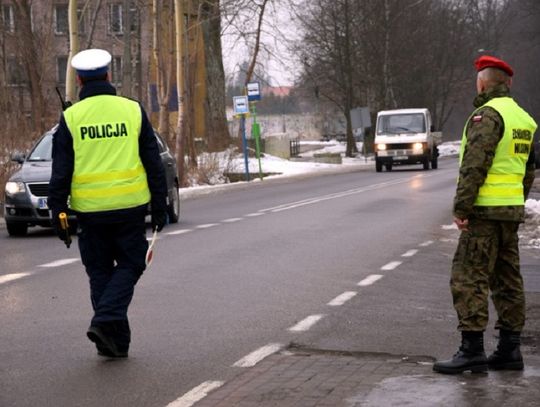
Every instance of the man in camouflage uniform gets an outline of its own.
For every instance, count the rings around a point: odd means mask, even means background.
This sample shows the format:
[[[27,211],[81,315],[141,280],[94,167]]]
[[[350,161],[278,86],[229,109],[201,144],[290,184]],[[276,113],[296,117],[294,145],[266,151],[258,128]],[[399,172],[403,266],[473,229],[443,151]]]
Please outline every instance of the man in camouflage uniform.
[[[507,63],[494,57],[482,56],[476,62],[478,95],[473,102],[476,109],[465,126],[460,155],[459,179],[453,207],[454,221],[461,232],[457,249],[453,260],[450,286],[462,336],[462,345],[451,360],[435,362],[433,370],[440,373],[454,374],[466,371],[485,372],[489,369],[523,370],[523,360],[520,351],[520,334],[525,321],[525,302],[522,277],[519,268],[518,229],[520,222],[524,222],[524,204],[534,179],[534,156],[532,140],[537,126],[533,119],[512,100],[509,90],[512,82],[513,70]],[[488,359],[484,352],[483,337],[488,321],[488,294],[490,290],[498,316],[495,328],[501,332],[497,349]]]

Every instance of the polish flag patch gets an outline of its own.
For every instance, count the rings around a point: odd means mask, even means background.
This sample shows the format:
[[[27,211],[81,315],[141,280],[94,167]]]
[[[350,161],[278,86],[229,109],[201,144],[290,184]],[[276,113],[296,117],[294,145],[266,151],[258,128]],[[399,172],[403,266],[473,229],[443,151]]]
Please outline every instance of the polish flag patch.
[[[482,120],[483,116],[481,115],[475,115],[474,117],[473,115],[472,121],[475,122],[480,122]]]

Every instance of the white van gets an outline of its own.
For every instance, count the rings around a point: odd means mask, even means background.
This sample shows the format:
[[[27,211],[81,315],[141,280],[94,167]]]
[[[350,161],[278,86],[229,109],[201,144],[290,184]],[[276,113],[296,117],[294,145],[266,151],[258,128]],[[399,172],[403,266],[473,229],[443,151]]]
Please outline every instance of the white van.
[[[401,109],[380,111],[377,116],[375,139],[375,153],[376,171],[381,172],[384,165],[387,171],[391,171],[394,165],[413,164],[422,164],[425,171],[431,168],[436,169],[438,165],[438,146],[442,139],[442,133],[434,131],[429,110],[425,108],[417,109]]]

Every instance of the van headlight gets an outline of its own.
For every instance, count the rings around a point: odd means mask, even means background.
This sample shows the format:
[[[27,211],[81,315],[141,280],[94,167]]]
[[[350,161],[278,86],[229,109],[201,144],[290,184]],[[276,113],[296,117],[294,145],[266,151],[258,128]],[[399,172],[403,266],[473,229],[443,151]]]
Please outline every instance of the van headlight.
[[[423,149],[423,144],[421,143],[414,143],[413,146],[413,150],[418,151],[418,150],[422,151]]]
[[[5,191],[7,196],[13,196],[19,193],[23,193],[25,191],[25,187],[24,183],[20,182],[7,182],[5,186]]]
[[[386,149],[386,144],[377,144],[377,150],[381,151],[385,151]]]

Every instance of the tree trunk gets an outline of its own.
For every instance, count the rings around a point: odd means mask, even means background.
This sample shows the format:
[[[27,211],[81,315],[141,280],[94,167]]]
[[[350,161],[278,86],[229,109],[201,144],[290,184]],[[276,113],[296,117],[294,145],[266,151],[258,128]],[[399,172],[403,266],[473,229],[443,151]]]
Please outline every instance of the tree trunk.
[[[178,118],[176,130],[176,158],[178,170],[178,178],[183,186],[184,180],[184,141],[183,143],[184,129],[185,110],[184,101],[185,85],[184,70],[184,42],[185,36],[183,0],[175,0],[174,4],[175,8],[175,17],[176,61],[176,74],[178,106]]]
[[[221,21],[220,4],[219,0],[209,0],[203,5],[202,28],[205,47],[206,81],[205,118],[206,139],[208,143],[208,147],[210,151],[219,151],[229,146],[231,142],[229,131],[227,124],[225,108],[226,104],[225,87],[225,77],[223,65],[223,61],[221,41]]]
[[[70,0],[68,8],[69,41],[69,51],[66,69],[66,81],[65,85],[66,93],[66,101],[74,103],[76,100],[76,74],[75,69],[71,67],[71,61],[73,57],[79,50],[79,41],[77,8],[77,0]]]
[[[123,0],[123,38],[124,42],[123,51],[122,76],[122,95],[126,97],[132,97],[132,68],[131,39],[132,38],[131,31],[131,23],[130,0]]]

